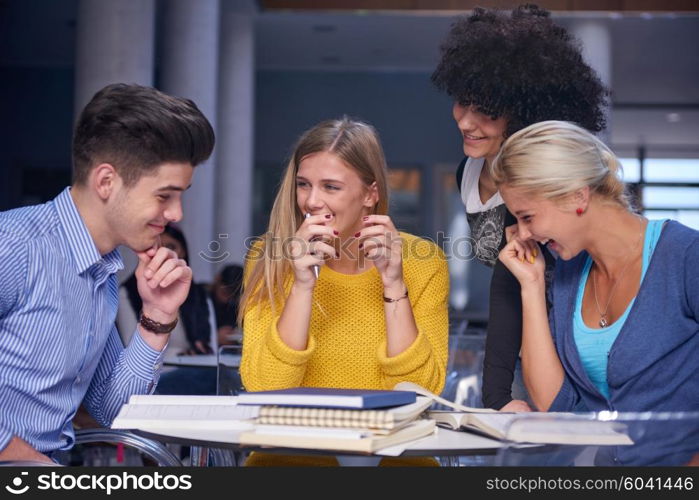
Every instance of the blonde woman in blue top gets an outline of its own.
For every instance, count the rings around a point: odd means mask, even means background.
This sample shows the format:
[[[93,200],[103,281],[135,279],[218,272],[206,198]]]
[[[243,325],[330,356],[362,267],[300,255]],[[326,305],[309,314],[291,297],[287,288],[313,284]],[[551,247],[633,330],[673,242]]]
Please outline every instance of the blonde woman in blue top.
[[[550,121],[536,123],[510,136],[492,165],[492,174],[509,210],[517,217],[518,225],[508,228],[508,243],[498,256],[521,283],[523,312],[522,362],[525,383],[535,405],[542,411],[699,411],[699,319],[699,273],[695,270],[699,257],[699,233],[674,221],[650,221],[632,212],[625,196],[618,160],[602,142],[586,130],[568,122]],[[539,245],[545,244],[559,256],[551,293],[552,309],[547,318],[542,256]],[[699,428],[694,436],[684,437],[687,462],[692,450],[699,453]],[[641,459],[631,451],[625,455],[632,464]]]

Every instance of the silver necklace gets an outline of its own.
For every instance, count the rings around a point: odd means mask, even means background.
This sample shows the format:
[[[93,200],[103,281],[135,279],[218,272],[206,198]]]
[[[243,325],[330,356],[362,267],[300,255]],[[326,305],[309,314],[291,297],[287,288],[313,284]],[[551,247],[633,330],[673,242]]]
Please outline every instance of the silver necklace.
[[[604,310],[601,309],[599,304],[597,295],[596,278],[597,273],[593,274],[593,293],[597,310],[600,317],[599,321],[599,325],[602,329],[610,325],[607,316],[608,309],[617,287],[622,280],[623,276],[630,264],[635,259],[629,259],[611,288],[609,296],[605,305]],[[639,217],[639,223],[641,227],[638,240],[629,254],[631,257],[635,252],[637,247],[642,239],[643,233],[642,218]],[[598,270],[597,266],[594,270]]]

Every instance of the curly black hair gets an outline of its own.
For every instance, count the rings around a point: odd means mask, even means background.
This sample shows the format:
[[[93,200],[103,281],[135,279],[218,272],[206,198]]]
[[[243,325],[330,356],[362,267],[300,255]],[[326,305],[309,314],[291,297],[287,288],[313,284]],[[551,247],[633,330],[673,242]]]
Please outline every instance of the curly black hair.
[[[496,9],[475,8],[470,16],[459,18],[453,25],[441,49],[441,59],[431,78],[436,87],[445,92],[463,106],[473,105],[492,118],[505,117],[507,121],[507,136],[533,123],[545,120],[561,120],[574,122],[593,132],[601,131],[606,125],[604,111],[609,93],[593,69],[584,62],[578,43],[565,29],[553,23],[549,12],[530,3],[515,8],[509,16],[504,12]]]

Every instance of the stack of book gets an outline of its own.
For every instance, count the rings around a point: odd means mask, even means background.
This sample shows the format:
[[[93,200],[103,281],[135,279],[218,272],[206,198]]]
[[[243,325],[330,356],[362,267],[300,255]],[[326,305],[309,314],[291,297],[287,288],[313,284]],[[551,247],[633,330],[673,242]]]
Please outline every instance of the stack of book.
[[[242,393],[238,396],[133,395],[122,408],[112,424],[113,429],[137,429],[154,433],[186,435],[248,445],[342,451],[373,452],[379,449],[414,440],[434,432],[436,425],[434,420],[420,418],[433,403],[429,398],[416,395],[414,391],[387,391],[309,388],[293,388],[288,390]]]
[[[252,405],[260,407],[254,428],[241,433],[239,440],[241,444],[248,445],[362,452],[370,453],[379,449],[418,439],[434,432],[435,424],[433,420],[420,418],[433,403],[429,398],[416,395],[414,391],[364,390],[313,388],[294,388],[285,390],[242,393],[237,397],[240,406]]]

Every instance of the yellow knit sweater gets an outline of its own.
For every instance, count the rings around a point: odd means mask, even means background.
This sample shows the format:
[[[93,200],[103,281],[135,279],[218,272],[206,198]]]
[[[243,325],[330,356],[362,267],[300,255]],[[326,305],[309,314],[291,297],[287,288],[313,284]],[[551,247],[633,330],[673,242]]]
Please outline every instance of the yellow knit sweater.
[[[246,312],[244,319],[243,352],[240,370],[244,386],[249,391],[268,390],[301,386],[352,388],[390,389],[399,381],[411,381],[439,394],[445,382],[448,344],[448,322],[447,299],[449,289],[447,263],[443,252],[431,242],[406,233],[400,233],[403,238],[403,273],[419,334],[410,347],[395,357],[386,357],[386,336],[382,281],[375,267],[358,275],[340,274],[323,265],[315,288],[307,350],[297,351],[283,343],[276,328],[281,310],[273,318],[269,304],[259,304]]]

